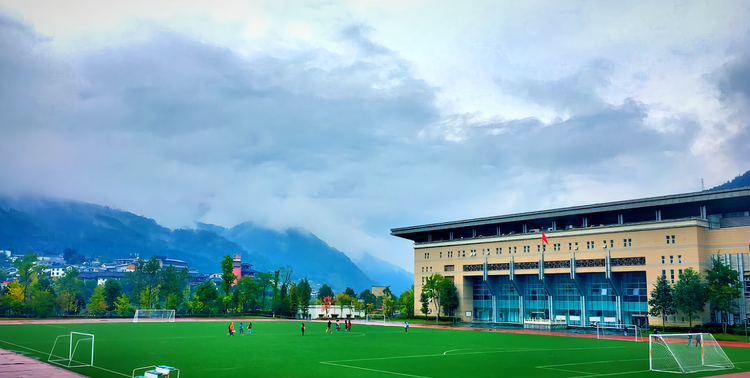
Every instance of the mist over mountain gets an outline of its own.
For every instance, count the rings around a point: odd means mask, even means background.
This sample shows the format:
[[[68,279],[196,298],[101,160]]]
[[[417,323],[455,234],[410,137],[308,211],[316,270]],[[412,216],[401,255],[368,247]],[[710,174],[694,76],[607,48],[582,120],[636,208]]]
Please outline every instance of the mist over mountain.
[[[363,253],[359,259],[354,259],[355,262],[367,275],[375,280],[375,285],[382,286],[391,286],[391,290],[394,294],[398,294],[411,287],[414,283],[414,277],[413,273],[407,271],[396,265],[375,257],[367,253]]]
[[[290,229],[280,232],[244,222],[230,229],[210,224],[199,223],[196,229],[171,229],[161,226],[154,220],[114,208],[81,202],[33,198],[15,198],[0,197],[0,249],[7,249],[15,253],[24,253],[29,247],[42,254],[58,254],[69,247],[88,257],[122,258],[136,256],[147,258],[155,254],[187,261],[190,266],[204,273],[220,272],[220,260],[225,255],[240,254],[243,262],[251,262],[257,271],[272,271],[284,266],[292,266],[295,280],[306,277],[315,283],[331,285],[336,291],[342,291],[348,286],[359,292],[375,284],[392,286],[395,293],[410,285],[413,278],[408,272],[389,263],[370,256],[359,264],[368,268],[367,274],[345,254],[303,229]]]

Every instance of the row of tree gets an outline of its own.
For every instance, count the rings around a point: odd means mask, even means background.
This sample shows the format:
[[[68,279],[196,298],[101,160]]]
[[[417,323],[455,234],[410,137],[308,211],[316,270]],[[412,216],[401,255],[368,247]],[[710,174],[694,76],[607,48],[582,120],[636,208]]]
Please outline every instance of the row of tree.
[[[692,329],[692,320],[698,318],[705,309],[707,303],[711,304],[711,309],[720,313],[720,321],[725,333],[729,317],[737,307],[737,300],[742,294],[742,282],[737,271],[718,259],[713,258],[713,267],[705,271],[705,279],[697,272],[690,268],[684,270],[675,284],[671,285],[665,276],[660,276],[651,293],[651,297],[648,302],[650,315],[662,318],[664,328],[666,316],[675,314],[679,311],[684,314]]]

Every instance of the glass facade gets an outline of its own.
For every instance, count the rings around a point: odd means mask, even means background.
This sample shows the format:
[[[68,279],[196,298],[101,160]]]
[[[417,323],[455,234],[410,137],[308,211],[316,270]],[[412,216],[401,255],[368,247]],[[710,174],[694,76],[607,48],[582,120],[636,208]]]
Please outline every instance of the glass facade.
[[[541,319],[564,320],[570,325],[590,325],[594,323],[627,324],[635,324],[643,327],[647,326],[647,282],[645,272],[613,272],[611,284],[606,278],[603,273],[578,273],[576,282],[572,281],[569,274],[549,274],[545,276],[546,284],[552,294],[551,303],[544,287],[545,283],[539,280],[537,275],[515,275],[516,283],[523,294],[522,302],[516,288],[510,281],[508,276],[489,276],[490,284],[496,296],[494,309],[490,291],[480,277],[467,277],[467,281],[473,288],[473,318],[477,321],[522,323],[522,319]],[[578,290],[583,290],[585,302]],[[523,314],[518,314],[523,303]],[[620,295],[618,304],[618,291]],[[613,284],[618,290],[614,290]]]

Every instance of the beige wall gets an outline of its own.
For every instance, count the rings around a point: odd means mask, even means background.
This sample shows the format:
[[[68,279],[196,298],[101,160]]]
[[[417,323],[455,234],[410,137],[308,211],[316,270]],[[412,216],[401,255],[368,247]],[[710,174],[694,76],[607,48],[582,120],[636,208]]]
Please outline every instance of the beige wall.
[[[750,227],[741,227],[709,230],[707,221],[694,219],[689,221],[670,221],[652,222],[636,225],[595,227],[547,233],[549,243],[544,254],[546,261],[569,260],[574,252],[577,260],[597,258],[604,258],[609,250],[612,258],[646,257],[646,266],[613,267],[612,271],[618,272],[633,271],[645,271],[648,282],[648,292],[652,290],[658,276],[664,271],[670,280],[672,269],[677,282],[680,269],[692,268],[701,272],[709,268],[711,256],[715,254],[745,254],[745,271],[750,270],[748,266],[748,246],[750,242]],[[542,244],[541,233],[535,234],[521,234],[450,241],[416,245],[414,250],[415,264],[415,314],[421,314],[419,300],[423,279],[434,273],[439,273],[446,276],[453,276],[461,299],[460,313],[471,309],[472,300],[471,285],[463,277],[481,276],[482,272],[463,272],[463,264],[482,264],[487,257],[488,263],[508,263],[512,256],[517,263],[539,261],[540,255],[536,247]],[[603,267],[591,268],[577,268],[576,273],[604,272]],[[546,269],[545,273],[569,273],[568,269]],[[516,270],[516,274],[537,274],[537,270]],[[509,275],[507,271],[489,271],[490,275]],[[702,320],[707,323],[711,316],[706,310]],[[650,318],[650,324],[662,324],[660,319]],[[624,246],[622,239],[631,239],[631,246]],[[446,265],[453,265],[455,270],[446,272]],[[554,251],[554,244],[560,244],[560,251]],[[677,321],[681,323],[682,315],[677,313]],[[593,242],[593,248],[587,248],[587,242]],[[524,253],[524,246],[529,246],[530,252]],[[671,235],[675,235],[675,244],[671,243]],[[666,243],[666,236],[670,236],[670,244]],[[603,240],[607,240],[607,247],[603,248]],[[733,257],[732,264],[736,270],[736,262]],[[508,253],[515,247],[516,253]],[[574,249],[575,243],[578,243],[578,250]],[[502,252],[497,254],[497,248],[501,248]],[[670,323],[674,323],[674,318],[670,317]],[[425,258],[425,253],[429,253],[429,258]],[[664,255],[664,265],[660,257]],[[477,252],[473,257],[472,250]],[[569,249],[569,242],[573,248]]]

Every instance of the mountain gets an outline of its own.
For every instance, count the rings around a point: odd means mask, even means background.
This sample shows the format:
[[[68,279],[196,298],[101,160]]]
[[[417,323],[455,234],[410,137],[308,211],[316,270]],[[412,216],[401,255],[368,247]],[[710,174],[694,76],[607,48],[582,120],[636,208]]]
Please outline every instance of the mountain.
[[[301,229],[288,229],[284,231],[277,231],[265,228],[246,222],[229,229],[214,225],[202,223],[198,223],[198,228],[216,233],[237,244],[250,253],[262,255],[268,260],[267,270],[274,270],[280,267],[291,266],[294,271],[293,278],[298,279],[304,277],[313,282],[320,284],[327,283],[337,292],[342,291],[348,286],[359,292],[372,286],[373,282],[348,256],[329,245],[308,231]]]
[[[42,199],[18,199],[0,198],[0,249],[8,249],[15,253],[23,253],[30,247],[42,254],[62,253],[67,246],[86,256],[100,256],[112,258],[120,258],[138,255],[143,258],[159,255],[187,261],[189,265],[207,273],[220,271],[220,260],[225,255],[241,254],[245,260],[259,266],[268,265],[267,260],[263,256],[249,253],[236,244],[212,232],[204,230],[171,230],[157,224],[154,220],[123,211],[103,206],[79,202]]]
[[[742,187],[746,186],[750,186],[750,171],[748,171],[743,174],[736,177],[734,179],[723,184],[709,189],[710,190],[715,190],[728,189]]]
[[[370,277],[376,280],[375,285],[384,286],[390,285],[392,291],[396,296],[405,290],[410,288],[414,283],[414,277],[413,273],[407,271],[393,264],[377,258],[365,252],[360,258],[355,260],[356,264]]]

